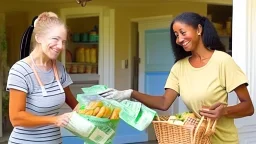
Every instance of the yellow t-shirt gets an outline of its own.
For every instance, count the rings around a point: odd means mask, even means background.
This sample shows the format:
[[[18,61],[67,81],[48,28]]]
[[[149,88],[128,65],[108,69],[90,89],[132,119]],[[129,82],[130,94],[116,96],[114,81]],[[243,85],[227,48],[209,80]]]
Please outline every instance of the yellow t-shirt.
[[[188,109],[195,113],[199,116],[199,110],[203,107],[201,105],[210,106],[217,102],[222,102],[227,104],[228,93],[232,91],[237,87],[242,84],[248,84],[247,78],[243,72],[240,68],[234,61],[231,56],[223,52],[215,50],[212,56],[206,65],[202,67],[198,68],[193,67],[189,62],[189,57],[183,59],[176,62],[172,68],[166,83],[165,88],[169,88],[174,90],[181,95],[180,96],[184,102]],[[215,133],[212,138],[212,144],[238,144],[238,133],[234,123],[234,118],[221,117],[217,122],[216,129]]]

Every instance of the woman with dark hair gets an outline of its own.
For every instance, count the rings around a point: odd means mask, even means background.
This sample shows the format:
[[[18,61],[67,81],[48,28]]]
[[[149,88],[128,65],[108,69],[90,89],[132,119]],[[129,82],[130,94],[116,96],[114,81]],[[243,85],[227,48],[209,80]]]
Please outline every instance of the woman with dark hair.
[[[115,89],[108,89],[103,96],[110,99],[114,99],[120,101],[131,98],[135,99],[153,109],[166,110],[170,107],[177,97],[180,96],[190,111],[194,113],[199,117],[204,116],[213,119],[217,119],[216,131],[211,140],[214,144],[238,144],[238,133],[234,123],[234,119],[249,116],[254,113],[254,108],[249,94],[247,88],[248,82],[246,76],[240,68],[234,61],[231,56],[224,52],[225,50],[215,29],[211,23],[207,18],[191,12],[185,12],[175,18],[171,24],[170,31],[171,39],[171,43],[175,58],[175,63],[171,69],[165,85],[165,92],[163,96],[150,96],[131,89],[122,91],[119,91]],[[236,93],[240,102],[239,104],[231,106],[227,106],[228,93],[233,91]]]

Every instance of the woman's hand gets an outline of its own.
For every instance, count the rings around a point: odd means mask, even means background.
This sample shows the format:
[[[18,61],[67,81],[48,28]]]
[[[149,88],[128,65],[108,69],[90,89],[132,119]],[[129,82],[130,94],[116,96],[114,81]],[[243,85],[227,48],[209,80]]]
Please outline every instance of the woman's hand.
[[[67,125],[69,122],[72,115],[72,113],[66,113],[64,114],[63,114],[59,116],[55,117],[55,125],[59,127],[63,127]]]
[[[130,99],[132,92],[134,91],[130,89],[127,90],[119,91],[115,89],[110,88],[104,91],[105,92],[98,93],[99,95],[105,98],[109,99],[113,99],[120,102],[121,101],[126,99]]]
[[[226,112],[225,111],[226,104],[224,104],[219,102],[217,103],[216,103],[210,107],[202,107],[202,109],[200,111],[200,115],[207,117],[213,120],[215,120],[223,116],[223,114],[224,116]]]

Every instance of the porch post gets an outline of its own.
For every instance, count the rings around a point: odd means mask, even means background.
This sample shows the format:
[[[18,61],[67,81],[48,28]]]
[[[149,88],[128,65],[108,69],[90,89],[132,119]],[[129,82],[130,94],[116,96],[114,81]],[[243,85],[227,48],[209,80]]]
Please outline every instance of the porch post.
[[[249,82],[248,89],[253,102],[256,109],[256,51],[256,22],[256,0],[233,0],[233,21],[232,26],[233,24],[232,37],[232,56],[237,63],[247,75]],[[236,123],[239,133],[240,143],[243,144],[256,143],[256,137],[255,139],[256,131],[256,115],[240,119],[236,119]]]

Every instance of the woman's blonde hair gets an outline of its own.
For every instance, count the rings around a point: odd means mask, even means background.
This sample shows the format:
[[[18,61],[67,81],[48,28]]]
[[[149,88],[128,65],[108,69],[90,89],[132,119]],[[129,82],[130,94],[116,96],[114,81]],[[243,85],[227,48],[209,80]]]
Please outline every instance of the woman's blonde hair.
[[[67,28],[63,21],[59,18],[58,18],[57,14],[56,14],[52,12],[44,12],[42,13],[41,13],[35,21],[34,24],[34,28],[31,39],[32,45],[34,48],[37,44],[37,43],[35,39],[36,34],[37,35],[41,36],[44,35],[49,32],[48,29],[49,31],[52,27],[57,25],[64,26],[67,31]]]

